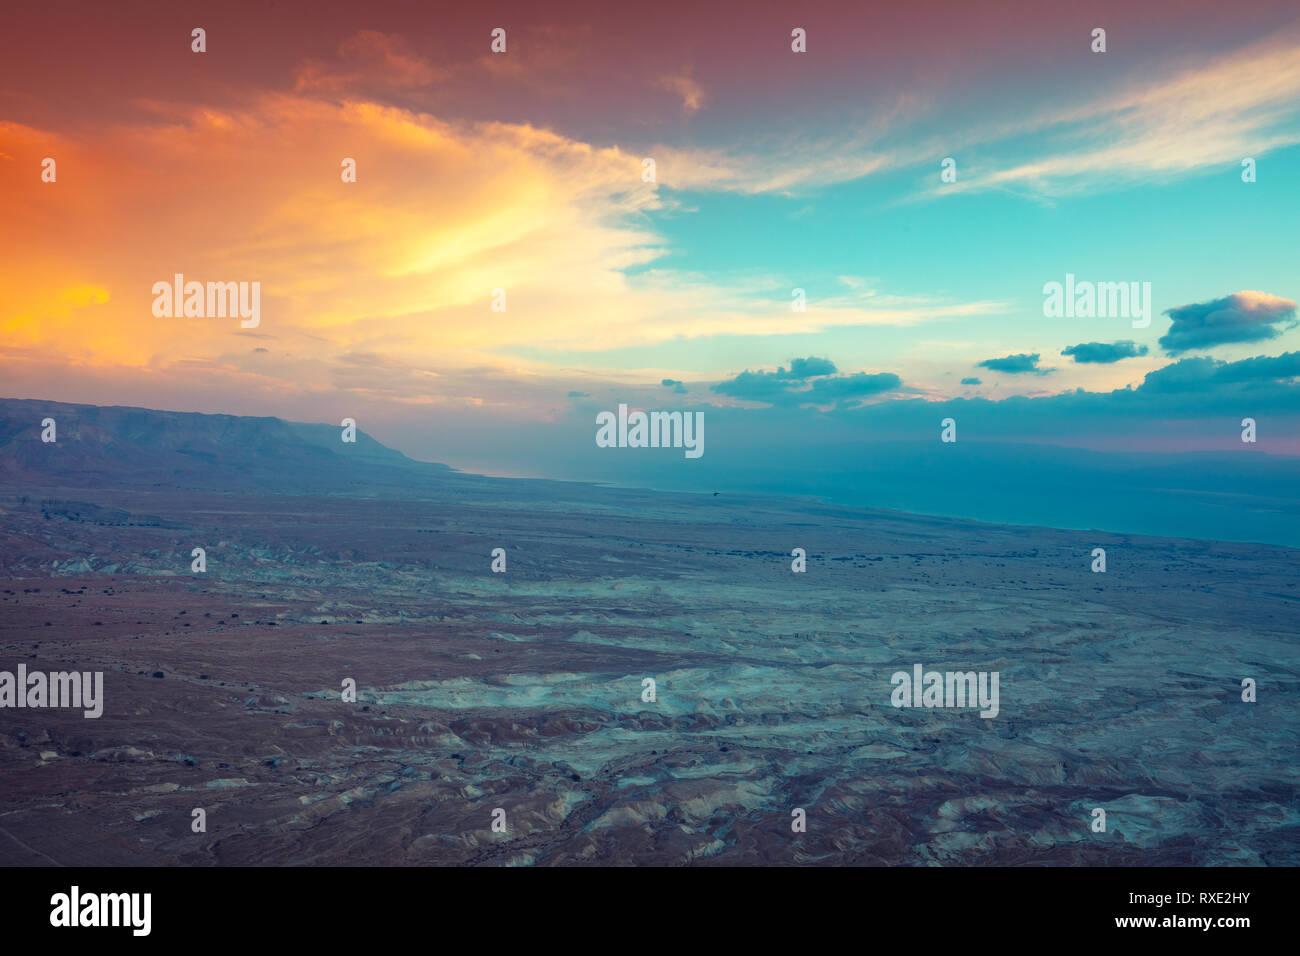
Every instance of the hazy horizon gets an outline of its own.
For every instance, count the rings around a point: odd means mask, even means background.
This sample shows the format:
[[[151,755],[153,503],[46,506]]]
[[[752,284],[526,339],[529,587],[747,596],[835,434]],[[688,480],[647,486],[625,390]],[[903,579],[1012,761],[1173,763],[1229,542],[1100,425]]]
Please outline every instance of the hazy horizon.
[[[491,12],[510,24],[505,50],[493,50],[487,13],[447,8],[435,31],[415,8],[324,0],[310,23],[244,0],[206,11],[204,50],[192,50],[190,11],[167,9],[133,24],[92,3],[18,9],[0,43],[8,71],[0,127],[0,186],[8,200],[0,254],[0,367],[8,393],[43,393],[68,401],[364,423],[369,432],[424,459],[452,453],[498,471],[530,471],[579,447],[543,452],[532,438],[587,443],[586,422],[617,405],[709,413],[737,447],[764,439],[815,460],[829,441],[937,440],[940,419],[955,417],[960,436],[1127,451],[1258,450],[1300,456],[1300,336],[1294,223],[1300,218],[1300,17],[1289,2],[1257,0],[1243,8],[1104,2],[1083,11],[938,3],[923,12],[812,5],[798,16],[760,5],[735,18],[724,8],[664,5],[661,18],[504,2]],[[191,302],[188,285],[238,285],[237,302]],[[1256,444],[1239,440],[1245,418],[1259,423]]]
[[[712,448],[713,456],[689,463],[674,449],[647,449],[648,457],[627,457],[593,446],[587,454],[572,454],[573,441],[553,443],[567,452],[536,461],[537,473],[521,475],[470,467],[453,453],[439,460],[418,457],[398,444],[379,443],[417,462],[447,466],[469,475],[600,484],[614,487],[702,494],[739,492],[823,499],[844,506],[892,510],[912,514],[962,518],[993,524],[1266,544],[1300,547],[1300,459],[1255,451],[1245,462],[1231,452],[1129,453],[994,441],[969,440],[952,446],[916,441],[884,441],[842,448],[799,470],[790,464],[754,468],[748,449]],[[39,406],[68,404],[37,399],[0,398],[0,402],[31,402]],[[228,415],[224,413],[168,409],[177,414]],[[301,422],[332,432],[335,422]],[[85,406],[147,410],[140,406]]]

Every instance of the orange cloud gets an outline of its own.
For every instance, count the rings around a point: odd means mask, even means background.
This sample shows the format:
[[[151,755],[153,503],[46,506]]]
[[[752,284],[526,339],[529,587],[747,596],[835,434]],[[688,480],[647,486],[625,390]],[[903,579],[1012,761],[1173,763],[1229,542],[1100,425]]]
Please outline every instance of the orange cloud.
[[[309,91],[336,92],[363,89],[395,89],[426,86],[447,75],[411,51],[403,37],[370,30],[363,30],[343,41],[338,48],[338,64],[331,64],[318,60],[307,60],[295,70],[295,89],[300,92]]]
[[[225,382],[230,390],[291,394],[315,390],[383,391],[404,401],[513,400],[524,392],[504,386],[504,378],[541,380],[568,372],[512,356],[521,347],[600,349],[722,334],[782,334],[855,324],[905,324],[988,310],[986,304],[948,305],[880,299],[831,300],[798,315],[755,288],[713,285],[661,270],[630,277],[626,270],[659,258],[664,245],[638,214],[661,205],[656,186],[641,182],[641,157],[519,123],[456,124],[357,98],[335,103],[295,94],[268,94],[239,109],[158,110],[152,122],[106,127],[75,141],[12,123],[0,128],[10,159],[0,161],[0,186],[12,201],[12,227],[0,235],[0,286],[20,291],[0,301],[0,362],[47,363],[52,384],[85,374],[85,369],[122,370],[160,382]],[[257,329],[241,329],[237,318],[155,318],[152,286],[179,273],[198,282],[260,282],[262,319]],[[58,182],[40,182],[41,157],[58,158]],[[386,56],[393,50],[378,33],[357,49]],[[339,175],[344,158],[356,160],[357,182],[345,184]],[[488,395],[483,379],[453,374],[471,368],[495,374]],[[490,311],[493,289],[505,290],[505,312]]]
[[[685,69],[680,71],[663,76],[656,82],[658,87],[674,93],[681,97],[683,110],[688,116],[697,112],[702,108],[705,97],[703,89],[693,78],[689,69]]]

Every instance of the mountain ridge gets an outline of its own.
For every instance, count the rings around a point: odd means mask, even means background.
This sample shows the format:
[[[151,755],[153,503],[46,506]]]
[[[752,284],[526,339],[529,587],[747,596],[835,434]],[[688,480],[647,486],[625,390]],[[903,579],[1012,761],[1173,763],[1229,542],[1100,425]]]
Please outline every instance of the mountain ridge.
[[[291,422],[275,417],[168,411],[132,406],[103,406],[32,399],[0,399],[0,483],[112,484],[125,487],[167,486],[277,492],[354,492],[365,486],[408,485],[413,481],[449,475],[453,470],[442,464],[415,461],[357,428],[355,444],[341,441],[342,428],[322,423]],[[42,441],[43,420],[55,419],[55,442]]]

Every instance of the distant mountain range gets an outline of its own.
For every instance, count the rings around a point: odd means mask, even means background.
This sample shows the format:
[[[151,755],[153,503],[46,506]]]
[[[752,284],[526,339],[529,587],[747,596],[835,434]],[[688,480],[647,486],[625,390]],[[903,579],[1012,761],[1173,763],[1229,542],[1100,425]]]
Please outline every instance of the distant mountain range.
[[[357,430],[355,444],[341,441],[342,428],[323,424],[292,423],[276,418],[176,412],[117,406],[106,407],[35,400],[0,399],[0,484],[19,490],[37,490],[51,485],[137,488],[157,487],[286,493],[362,493],[379,488],[406,488],[453,474],[446,466],[414,461]],[[54,418],[57,441],[49,443],[42,441],[42,421]]]
[[[990,523],[1300,546],[1300,459],[1249,453],[1108,453],[1052,446],[969,441],[947,446],[936,442],[865,442],[821,449],[816,457],[784,456],[778,465],[756,466],[757,449],[736,449],[716,440],[708,456],[693,462],[600,450],[586,434],[540,457],[537,465],[558,480],[488,478],[409,458],[358,430],[354,444],[341,441],[341,426],[287,422],[278,418],[204,414],[0,398],[0,491],[31,495],[53,488],[156,489],[427,498],[468,495],[484,500],[593,497],[598,492],[592,482],[668,492],[785,495],[825,499],[842,505],[971,519]],[[56,421],[57,443],[43,443],[41,422],[48,417]]]

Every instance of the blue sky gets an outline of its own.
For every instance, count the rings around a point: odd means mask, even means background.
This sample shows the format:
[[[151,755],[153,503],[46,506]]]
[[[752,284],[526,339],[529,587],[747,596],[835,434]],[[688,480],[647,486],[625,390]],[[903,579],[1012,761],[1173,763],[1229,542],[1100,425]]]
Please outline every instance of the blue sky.
[[[509,52],[488,49],[488,11],[453,8],[435,26],[415,4],[370,9],[328,0],[309,24],[235,0],[211,14],[212,51],[192,54],[182,12],[167,12],[142,29],[87,3],[68,32],[59,11],[24,7],[0,47],[15,76],[0,121],[0,189],[8,202],[0,248],[0,381],[9,396],[327,421],[355,418],[362,430],[414,456],[490,473],[594,478],[612,474],[594,450],[594,415],[621,405],[705,412],[709,452],[737,475],[798,461],[854,470],[841,448],[874,442],[935,443],[940,419],[958,417],[962,442],[1077,446],[1099,451],[1300,456],[1300,339],[1295,302],[1300,296],[1300,15],[1292,0],[1142,4],[1102,0],[1083,9],[1016,0],[989,8],[944,0],[919,8],[809,3],[795,14],[779,5],[660,4],[658,17],[609,5],[591,13],[504,2],[490,13],[509,22]],[[255,329],[212,317],[155,315],[149,290],[178,272],[198,281],[259,282],[263,315]],[[1151,283],[1151,326],[1138,330],[1127,317],[1046,318],[1043,287],[1070,274],[1082,282]],[[660,480],[633,454],[617,480]],[[775,377],[812,358],[835,371]],[[1244,417],[1258,418],[1258,443],[1240,442]],[[807,51],[791,49],[793,26],[807,31]],[[58,179],[42,178],[44,159],[58,159]],[[1255,182],[1242,181],[1244,157],[1255,159]],[[806,311],[791,310],[794,288],[805,290]],[[955,181],[940,178],[944,158],[955,160]]]
[[[1116,319],[1045,319],[1041,286],[1072,271],[1079,279],[1151,281],[1156,312],[1246,289],[1296,294],[1300,192],[1291,170],[1300,169],[1300,148],[1292,147],[1257,159],[1257,182],[1243,183],[1239,164],[1153,182],[1049,198],[989,191],[946,196],[918,182],[918,168],[781,196],[687,192],[673,195],[674,205],[646,214],[667,250],[661,258],[627,271],[675,270],[720,285],[736,285],[738,300],[770,300],[773,309],[787,309],[791,287],[805,288],[812,312],[820,300],[854,294],[842,277],[857,278],[878,294],[945,304],[968,302],[997,303],[985,314],[904,326],[850,326],[809,333],[697,338],[597,351],[518,347],[517,353],[553,361],[634,369],[659,366],[704,373],[744,357],[752,367],[773,367],[798,355],[830,355],[842,366],[906,371],[922,339],[944,342],[927,348],[952,373],[1008,350],[1040,353],[1059,369],[1053,388],[1069,386],[1073,362],[1057,354],[1065,347],[1096,340],[1130,339],[1147,344],[1154,353],[1143,368],[1161,364],[1157,339],[1168,328],[1169,318],[1156,315],[1146,331]],[[1258,354],[1257,346],[1227,344],[1214,352],[1225,359]],[[1300,347],[1300,331],[1268,343],[1273,351]],[[938,161],[928,175],[938,182]]]

